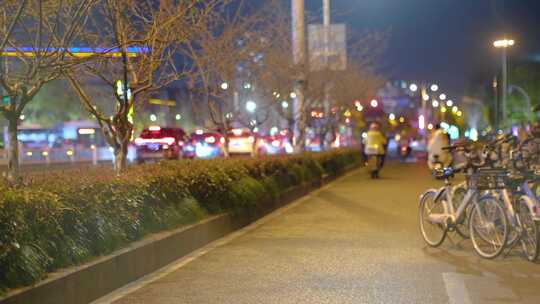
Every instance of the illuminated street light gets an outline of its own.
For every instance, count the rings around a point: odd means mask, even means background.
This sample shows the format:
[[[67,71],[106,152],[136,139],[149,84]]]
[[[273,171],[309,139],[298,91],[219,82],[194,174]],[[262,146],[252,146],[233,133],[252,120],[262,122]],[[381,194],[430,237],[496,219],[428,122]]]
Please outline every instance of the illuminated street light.
[[[229,86],[227,82],[223,82],[221,85],[221,89],[223,90],[227,90]]]
[[[439,99],[441,100],[445,100],[447,96],[445,95],[447,94],[442,93],[444,94],[440,94]]]
[[[246,104],[246,109],[247,111],[252,113],[256,110],[257,106],[255,102],[253,101],[247,101]]]
[[[290,95],[290,97],[294,99],[297,98],[297,94],[295,92],[291,92]]]
[[[427,127],[428,130],[432,130],[434,128],[433,124],[429,123]]]
[[[405,118],[404,117],[400,117],[399,120],[400,123],[404,123],[405,122]]]
[[[442,106],[440,110],[442,113],[446,113],[447,112],[447,108],[444,106]]]
[[[502,39],[500,40],[494,41],[493,46],[497,48],[507,48],[514,45],[515,43],[515,41],[511,39]]]
[[[376,108],[378,105],[378,101],[376,99],[372,99],[374,100],[371,100],[370,105],[374,108]]]
[[[432,92],[437,92],[439,88],[437,84],[432,84],[430,88]]]
[[[423,94],[423,96],[422,97],[424,101],[428,101],[430,98],[431,97],[427,94]]]
[[[152,122],[158,121],[157,120],[157,116],[155,114],[151,114],[150,117],[149,117]]]
[[[457,106],[453,106],[452,108],[452,112],[455,113],[457,113],[459,110]]]
[[[413,83],[413,85],[412,83],[409,87],[410,91],[415,92],[418,90],[418,86],[417,85]]]
[[[463,115],[462,111],[457,111],[456,115],[459,117],[461,117]]]
[[[282,102],[281,104],[282,108],[286,109],[290,106],[289,105],[287,101],[282,101]]]
[[[432,104],[433,108],[434,106],[435,108],[439,106],[439,102],[437,100],[433,100]]]
[[[448,107],[452,107],[453,105],[453,101],[452,100],[448,100],[446,103],[446,104]]]
[[[181,114],[177,114],[176,113],[175,118],[178,122],[179,119],[180,121],[182,117]]]
[[[392,113],[388,115],[390,116],[388,117],[390,121],[391,119],[392,121],[396,119],[396,118],[395,114]]]

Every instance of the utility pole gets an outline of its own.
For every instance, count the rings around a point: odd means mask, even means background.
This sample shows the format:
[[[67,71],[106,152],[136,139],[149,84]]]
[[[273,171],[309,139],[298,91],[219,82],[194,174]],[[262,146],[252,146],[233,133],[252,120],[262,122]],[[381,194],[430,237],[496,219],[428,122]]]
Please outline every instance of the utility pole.
[[[507,109],[506,105],[507,93],[507,48],[502,48],[502,94],[501,98],[502,116],[502,126],[503,128],[507,128]]]
[[[323,23],[325,26],[329,26],[331,22],[330,15],[330,0],[323,0]]]
[[[304,93],[305,87],[306,48],[305,37],[305,11],[304,0],[292,0],[292,39],[293,57],[295,65],[299,68],[300,72],[298,73],[295,85],[295,97],[293,103],[293,113],[295,120],[295,128],[294,126],[296,140],[294,144],[296,153],[304,151],[305,145],[306,112],[305,107]]]
[[[329,49],[330,37],[331,20],[330,13],[330,0],[323,0],[323,19],[324,41],[324,61],[325,69],[329,69],[329,63],[330,47]],[[324,114],[327,126],[330,122],[330,89],[331,83],[324,83],[324,97],[323,106]],[[326,147],[326,137],[321,142],[322,147]]]
[[[493,44],[495,48],[500,48],[502,52],[501,51],[502,59],[502,76],[501,99],[500,97],[501,102],[502,118],[501,120],[503,129],[509,127],[506,125],[507,121],[506,97],[508,88],[507,85],[507,48],[511,47],[516,43],[513,39],[504,39],[495,41]]]
[[[495,76],[492,84],[494,92],[495,106],[494,113],[495,111],[494,120],[494,127],[496,133],[499,129],[499,107],[498,88],[498,81],[497,76]]]

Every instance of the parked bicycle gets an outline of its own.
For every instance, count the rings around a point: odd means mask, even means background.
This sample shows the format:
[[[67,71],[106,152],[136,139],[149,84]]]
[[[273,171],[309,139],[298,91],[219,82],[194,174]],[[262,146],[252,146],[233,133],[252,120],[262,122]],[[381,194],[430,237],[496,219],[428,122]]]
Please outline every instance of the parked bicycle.
[[[540,204],[535,192],[540,184],[540,170],[535,169],[534,163],[538,163],[538,153],[527,148],[534,137],[521,143],[513,136],[505,135],[483,145],[482,153],[474,155],[472,145],[464,144],[445,148],[453,152],[463,152],[467,161],[460,166],[435,169],[434,173],[437,178],[445,180],[445,185],[439,189],[429,189],[420,198],[420,226],[423,237],[427,244],[434,247],[441,245],[449,231],[455,231],[464,238],[470,237],[475,251],[484,258],[496,258],[506,249],[510,250],[520,244],[524,255],[529,261],[536,261],[540,251]],[[464,172],[466,181],[455,186],[452,185],[451,180],[456,172]]]

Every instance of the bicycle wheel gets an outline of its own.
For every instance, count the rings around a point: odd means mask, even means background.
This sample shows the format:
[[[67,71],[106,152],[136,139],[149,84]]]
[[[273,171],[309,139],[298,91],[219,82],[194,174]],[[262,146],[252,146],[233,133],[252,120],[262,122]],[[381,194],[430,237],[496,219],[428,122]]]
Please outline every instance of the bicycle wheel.
[[[495,258],[504,250],[508,236],[508,226],[505,212],[497,198],[491,195],[487,195],[480,198],[474,206],[471,212],[469,220],[469,229],[472,243],[477,254],[484,258],[491,259]]]
[[[516,207],[516,212],[518,216],[520,225],[522,230],[521,240],[520,240],[523,252],[528,261],[534,262],[538,257],[540,249],[540,244],[538,227],[538,223],[534,219],[533,215],[528,207],[528,203],[532,205],[531,199],[526,196],[521,196]]]
[[[432,189],[425,192],[421,197],[419,207],[419,222],[422,235],[427,244],[432,247],[436,247],[443,243],[447,233],[446,225],[442,224],[433,223],[427,218],[432,214],[443,214],[445,210],[442,198],[437,199],[437,191]]]
[[[469,204],[464,211],[460,218],[455,227],[456,231],[462,238],[466,239],[470,239],[469,222],[469,218],[473,204]],[[453,188],[452,193],[452,203],[456,213],[461,204],[467,192],[467,189],[464,183]]]

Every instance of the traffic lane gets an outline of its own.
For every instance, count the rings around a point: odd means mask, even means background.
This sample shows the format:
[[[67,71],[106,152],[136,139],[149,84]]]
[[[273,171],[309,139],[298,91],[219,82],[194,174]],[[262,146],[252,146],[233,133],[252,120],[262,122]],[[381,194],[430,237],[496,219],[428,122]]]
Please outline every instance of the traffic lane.
[[[468,242],[459,242],[456,235],[440,249],[426,248],[419,234],[417,223],[417,201],[420,191],[437,185],[422,166],[397,164],[384,169],[382,180],[368,180],[366,172],[359,171],[310,196],[300,204],[268,222],[174,271],[168,275],[150,283],[116,301],[115,303],[448,303],[538,303],[538,266],[525,262],[513,254],[505,259],[493,261],[482,260],[474,255]]]

